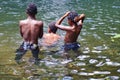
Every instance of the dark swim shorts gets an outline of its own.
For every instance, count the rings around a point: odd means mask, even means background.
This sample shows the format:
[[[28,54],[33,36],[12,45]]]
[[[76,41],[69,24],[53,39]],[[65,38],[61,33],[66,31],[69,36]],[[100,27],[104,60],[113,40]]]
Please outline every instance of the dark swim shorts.
[[[80,48],[80,44],[77,42],[73,42],[75,43],[67,43],[63,45],[65,46],[63,46],[65,51],[67,51],[71,50],[76,51]]]
[[[31,50],[32,54],[35,59],[38,59],[39,48],[38,45],[34,44],[31,44],[27,42],[23,42],[20,46],[16,51],[16,55],[15,60],[20,60],[25,53],[29,50]]]

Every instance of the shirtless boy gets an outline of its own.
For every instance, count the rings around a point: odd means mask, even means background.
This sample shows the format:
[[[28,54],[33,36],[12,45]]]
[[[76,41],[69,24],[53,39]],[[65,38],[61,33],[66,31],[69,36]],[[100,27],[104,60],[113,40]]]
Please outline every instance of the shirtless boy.
[[[56,35],[57,27],[55,27],[56,22],[51,22],[48,27],[48,33],[44,34],[43,37],[43,45],[46,46],[51,46],[55,44],[60,38],[60,37],[57,33]]]
[[[38,56],[39,52],[38,42],[38,38],[42,38],[43,34],[43,22],[41,21],[36,20],[35,14],[36,16],[37,12],[37,8],[35,4],[31,3],[32,4],[29,4],[26,10],[27,18],[28,19],[22,20],[19,22],[20,33],[22,38],[23,38],[23,42],[20,46],[19,49],[17,49],[15,58],[16,62],[19,62],[22,57],[27,51],[27,50],[31,50],[32,54],[33,58],[34,56],[35,61],[38,61],[39,60]]]
[[[81,31],[83,23],[85,16],[84,14],[79,15],[75,12],[66,12],[66,14],[65,14],[56,22],[55,26],[60,29],[66,31],[66,34],[64,40],[64,50],[67,51],[71,50],[76,51],[77,51],[80,46],[80,45],[77,41],[77,39]],[[68,18],[68,22],[69,26],[60,25],[60,23],[67,17]]]

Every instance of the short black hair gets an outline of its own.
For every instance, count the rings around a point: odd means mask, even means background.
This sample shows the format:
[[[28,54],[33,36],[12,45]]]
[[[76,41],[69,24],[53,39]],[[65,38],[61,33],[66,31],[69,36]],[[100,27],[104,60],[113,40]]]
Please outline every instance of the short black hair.
[[[26,11],[28,14],[32,15],[36,15],[37,13],[37,7],[34,3],[30,3],[27,8]]]
[[[51,31],[51,32],[56,33],[57,29],[56,25],[55,27],[56,22],[51,22],[49,25],[49,27]]]
[[[72,20],[70,21],[75,22],[74,20],[76,16],[77,18],[78,14],[79,13],[73,12],[69,12],[71,13],[67,16],[68,20]]]

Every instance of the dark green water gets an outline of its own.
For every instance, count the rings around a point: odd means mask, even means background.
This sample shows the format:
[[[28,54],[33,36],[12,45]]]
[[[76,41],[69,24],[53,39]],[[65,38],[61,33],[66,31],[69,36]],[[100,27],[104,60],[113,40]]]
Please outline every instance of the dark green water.
[[[117,38],[112,41],[111,38],[117,34],[120,34],[120,0],[0,0],[0,80],[120,80],[120,38]],[[67,11],[75,11],[81,14],[82,13],[86,14],[86,17],[83,28],[79,37],[78,42],[80,42],[81,43],[80,54],[78,57],[74,57],[75,52],[74,54],[71,50],[70,55],[72,59],[69,63],[63,58],[56,55],[54,55],[54,50],[59,49],[61,45],[64,42],[62,41],[59,42],[60,45],[56,45],[56,47],[54,48],[45,49],[41,49],[41,53],[40,58],[41,56],[42,60],[38,66],[35,65],[29,62],[28,61],[29,57],[31,57],[31,56],[30,52],[23,57],[24,61],[24,63],[17,65],[14,60],[15,55],[15,51],[19,46],[22,41],[22,39],[19,34],[19,30],[18,25],[19,20],[27,18],[26,17],[25,10],[28,3],[32,2],[36,3],[38,7],[38,11],[37,18],[38,19],[42,20],[44,23],[44,32],[47,32],[47,26],[50,22],[58,19]],[[58,30],[58,34],[59,34],[64,37],[65,32]],[[48,54],[52,52],[52,55]],[[65,22],[62,23],[66,24]]]

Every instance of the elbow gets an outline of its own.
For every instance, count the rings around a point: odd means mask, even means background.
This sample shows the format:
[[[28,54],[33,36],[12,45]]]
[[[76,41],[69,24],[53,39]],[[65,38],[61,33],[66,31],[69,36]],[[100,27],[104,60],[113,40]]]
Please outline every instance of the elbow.
[[[81,14],[81,17],[84,18],[85,18],[85,14]]]
[[[55,27],[59,28],[58,27],[58,24],[56,22]]]

